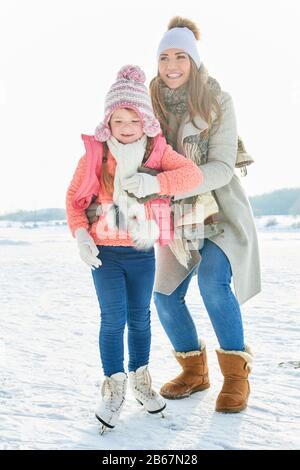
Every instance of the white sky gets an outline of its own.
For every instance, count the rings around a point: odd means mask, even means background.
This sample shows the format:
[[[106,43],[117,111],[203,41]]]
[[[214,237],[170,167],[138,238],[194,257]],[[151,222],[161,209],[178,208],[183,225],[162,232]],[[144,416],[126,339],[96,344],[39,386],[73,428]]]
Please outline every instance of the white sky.
[[[78,160],[84,152],[81,133],[92,133],[103,116],[103,99],[119,68],[126,63],[138,64],[145,70],[148,84],[156,72],[156,48],[171,16],[178,15],[189,17],[199,24],[203,36],[199,46],[200,54],[209,72],[234,99],[238,122],[239,133],[256,161],[242,181],[249,196],[284,187],[299,186],[300,154],[298,141],[299,131],[300,79],[300,2],[296,0],[171,0],[147,2],[136,0],[114,0],[110,2],[99,0],[1,0],[0,9],[0,213],[11,210],[50,207],[64,207],[66,190]]]

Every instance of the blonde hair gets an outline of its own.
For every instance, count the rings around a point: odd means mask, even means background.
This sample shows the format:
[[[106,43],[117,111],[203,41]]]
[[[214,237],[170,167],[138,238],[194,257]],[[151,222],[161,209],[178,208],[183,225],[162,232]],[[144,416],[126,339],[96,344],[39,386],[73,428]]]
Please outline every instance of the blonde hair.
[[[218,125],[220,124],[221,116],[221,106],[214,93],[209,86],[208,81],[208,72],[202,63],[199,69],[189,55],[191,65],[189,78],[187,84],[187,108],[191,122],[197,128],[194,119],[198,114],[208,123],[208,130],[203,131],[203,135],[207,136],[212,123],[212,110],[216,113]],[[150,84],[150,93],[154,112],[160,122],[162,128],[164,133],[169,130],[168,121],[167,117],[168,113],[164,100],[162,89],[163,81],[158,72],[156,77],[153,78]],[[182,17],[176,16],[169,21],[168,30],[177,27],[188,27],[193,33],[196,40],[200,40],[200,31],[196,24],[190,20]]]

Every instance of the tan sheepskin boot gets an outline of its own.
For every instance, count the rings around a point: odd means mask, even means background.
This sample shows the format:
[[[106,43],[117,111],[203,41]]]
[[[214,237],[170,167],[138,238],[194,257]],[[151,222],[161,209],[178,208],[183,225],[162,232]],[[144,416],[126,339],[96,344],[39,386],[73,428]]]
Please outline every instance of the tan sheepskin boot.
[[[247,407],[247,403],[250,392],[250,388],[248,380],[248,376],[251,371],[252,357],[253,357],[249,346],[245,346],[245,351],[228,351],[221,349],[216,350],[218,360],[224,379],[223,387],[217,399],[215,411],[227,413],[237,413],[243,410]]]
[[[202,340],[201,344],[202,346],[201,350],[198,350],[186,352],[177,352],[173,351],[175,357],[183,370],[177,377],[163,385],[160,390],[160,394],[167,399],[179,399],[187,397],[196,392],[205,390],[210,387],[206,350],[205,345]]]

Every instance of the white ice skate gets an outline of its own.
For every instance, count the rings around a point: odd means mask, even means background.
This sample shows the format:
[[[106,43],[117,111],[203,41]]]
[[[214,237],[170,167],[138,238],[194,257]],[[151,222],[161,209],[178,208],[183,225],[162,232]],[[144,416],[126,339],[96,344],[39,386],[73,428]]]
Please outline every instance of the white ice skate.
[[[127,386],[127,376],[124,372],[120,372],[114,374],[109,377],[105,377],[105,379],[102,385],[101,394],[102,398],[95,412],[95,416],[102,423],[101,432],[102,435],[107,428],[113,429],[117,422],[122,408],[124,404]]]
[[[166,404],[163,398],[157,393],[152,389],[152,382],[150,374],[147,365],[139,367],[135,372],[129,372],[129,382],[131,390],[134,396],[139,403],[143,405],[147,412],[152,414],[161,413],[162,417],[164,417],[162,411],[166,408]]]

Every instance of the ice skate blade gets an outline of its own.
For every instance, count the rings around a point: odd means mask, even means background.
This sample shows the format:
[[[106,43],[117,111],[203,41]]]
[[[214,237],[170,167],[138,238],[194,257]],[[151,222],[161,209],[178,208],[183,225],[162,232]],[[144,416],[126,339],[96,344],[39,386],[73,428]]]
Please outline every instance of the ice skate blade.
[[[100,435],[103,435],[105,431],[110,430],[108,429],[112,429],[115,427],[110,425],[104,421],[96,414],[95,415],[95,416],[97,419],[101,424],[102,425],[100,431]]]
[[[102,425],[100,431],[100,435],[103,435],[107,428],[105,425]]]

